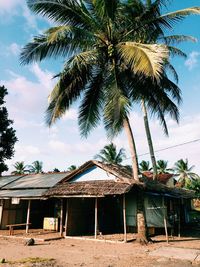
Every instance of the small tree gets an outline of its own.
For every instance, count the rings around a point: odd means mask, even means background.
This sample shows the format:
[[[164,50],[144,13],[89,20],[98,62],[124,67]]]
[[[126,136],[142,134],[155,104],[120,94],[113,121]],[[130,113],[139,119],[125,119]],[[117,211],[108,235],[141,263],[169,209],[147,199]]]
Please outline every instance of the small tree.
[[[54,168],[53,172],[59,172],[61,171],[57,168]]]
[[[73,171],[77,169],[77,166],[76,165],[72,165],[68,167],[68,171]]]
[[[37,160],[33,162],[32,165],[28,166],[29,169],[31,173],[42,173],[43,172],[42,167],[43,169],[43,162]]]
[[[182,158],[175,163],[175,164],[173,169],[175,174],[176,177],[177,175],[178,181],[181,185],[183,187],[187,186],[187,184],[189,184],[191,180],[194,180],[198,178],[198,175],[192,171],[195,166],[189,166],[188,159],[185,160],[185,162]]]
[[[149,161],[142,160],[139,164],[139,168],[140,172],[151,171],[152,169],[150,166],[150,165]]]
[[[111,143],[107,145],[102,149],[100,150],[99,154],[96,155],[95,158],[98,159],[103,162],[109,164],[116,164],[120,165],[122,162],[126,157],[125,153],[125,149],[121,148],[118,152],[116,147],[117,146],[112,143]]]
[[[173,170],[169,168],[168,167],[168,161],[162,160],[158,160],[157,163],[157,170],[158,174],[170,173],[168,172]]]
[[[12,173],[13,174],[18,174],[22,175],[20,174],[30,173],[30,170],[28,168],[29,166],[24,164],[24,161],[20,161],[22,162],[17,162],[13,165],[15,169]]]
[[[8,94],[7,90],[4,86],[0,86],[0,176],[1,176],[3,172],[8,170],[8,166],[5,164],[5,160],[10,159],[13,157],[14,153],[14,146],[17,140],[15,133],[16,132],[11,126],[13,123],[13,121],[8,119],[8,112],[5,106],[4,105],[5,102],[4,97]]]

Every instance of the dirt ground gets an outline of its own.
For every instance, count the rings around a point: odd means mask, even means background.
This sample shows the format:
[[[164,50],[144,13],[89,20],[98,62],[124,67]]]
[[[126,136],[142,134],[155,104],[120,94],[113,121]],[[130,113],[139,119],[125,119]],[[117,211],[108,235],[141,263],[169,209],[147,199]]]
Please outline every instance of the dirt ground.
[[[0,266],[6,267],[10,266],[17,267],[62,267],[80,266],[109,267],[141,267],[139,266],[148,267],[177,267],[200,266],[200,262],[198,263],[186,261],[171,260],[163,257],[157,258],[153,258],[149,256],[149,252],[154,250],[157,248],[165,246],[192,248],[200,249],[200,238],[177,238],[177,237],[170,241],[169,246],[165,241],[164,235],[154,238],[156,242],[147,246],[141,246],[134,242],[124,244],[122,243],[110,243],[93,241],[69,239],[64,239],[46,242],[38,242],[33,246],[24,246],[25,241],[21,239],[11,239],[3,237],[0,238],[0,259],[5,258],[7,263],[0,264]],[[37,257],[40,259],[33,260]],[[28,260],[23,260],[28,258]]]

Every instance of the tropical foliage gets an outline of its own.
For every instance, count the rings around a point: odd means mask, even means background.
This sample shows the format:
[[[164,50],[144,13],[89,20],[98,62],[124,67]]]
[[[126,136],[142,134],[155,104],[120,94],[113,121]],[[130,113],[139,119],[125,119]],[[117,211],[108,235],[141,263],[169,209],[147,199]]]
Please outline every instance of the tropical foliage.
[[[68,171],[73,171],[77,169],[77,166],[76,165],[72,165],[68,167]]]
[[[26,165],[25,166],[24,161],[20,161],[22,162],[17,162],[13,165],[15,169],[12,173],[13,174],[23,174],[28,173],[30,172],[28,168],[28,165]]]
[[[3,172],[8,170],[8,166],[5,164],[5,160],[10,159],[13,157],[14,153],[14,146],[17,141],[17,138],[15,134],[16,132],[13,128],[12,126],[13,122],[12,120],[8,119],[8,112],[5,106],[4,107],[5,102],[4,97],[8,94],[7,90],[4,86],[0,86],[0,177],[2,173]]]
[[[150,167],[150,163],[151,162],[147,161],[142,160],[139,164],[139,168],[140,172],[150,171],[153,169]]]
[[[182,187],[186,187],[190,184],[191,180],[194,180],[198,178],[198,175],[192,171],[194,167],[194,164],[193,166],[189,166],[188,159],[185,160],[181,159],[175,163],[173,170],[176,177],[177,175],[178,181]]]
[[[186,184],[185,186],[187,189],[194,190],[196,194],[196,195],[200,200],[200,178],[199,176],[197,177],[193,180],[189,180]]]
[[[99,154],[96,155],[95,158],[98,159],[103,162],[109,164],[115,164],[120,165],[122,162],[126,157],[125,153],[125,149],[121,148],[118,152],[116,147],[117,146],[112,143],[111,143],[107,145],[102,149],[100,150]]]
[[[172,169],[168,168],[168,161],[162,160],[158,160],[157,163],[157,168],[158,174],[168,173],[172,171]]]
[[[57,168],[54,168],[53,172],[59,172],[61,171]]]
[[[30,164],[28,167],[30,172],[33,173],[42,173],[43,172],[42,167],[43,169],[43,163],[40,161],[37,160],[33,162],[31,166]]]

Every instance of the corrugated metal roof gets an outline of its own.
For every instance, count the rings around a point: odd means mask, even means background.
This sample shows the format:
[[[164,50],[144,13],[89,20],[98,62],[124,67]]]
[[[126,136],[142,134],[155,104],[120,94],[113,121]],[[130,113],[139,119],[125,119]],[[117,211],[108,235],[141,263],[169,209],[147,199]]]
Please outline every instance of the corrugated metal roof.
[[[25,176],[23,175],[12,175],[8,176],[4,176],[0,177],[0,188],[7,185],[8,184],[20,178],[21,177]]]
[[[26,189],[22,190],[0,190],[0,196],[1,200],[3,197],[3,199],[8,198],[40,198],[42,195],[47,189]]]
[[[11,183],[4,186],[3,189],[19,189],[25,188],[23,189],[30,188],[48,188],[52,187],[60,181],[67,176],[67,173],[51,173],[49,174],[33,174],[24,176],[21,178],[16,180]]]

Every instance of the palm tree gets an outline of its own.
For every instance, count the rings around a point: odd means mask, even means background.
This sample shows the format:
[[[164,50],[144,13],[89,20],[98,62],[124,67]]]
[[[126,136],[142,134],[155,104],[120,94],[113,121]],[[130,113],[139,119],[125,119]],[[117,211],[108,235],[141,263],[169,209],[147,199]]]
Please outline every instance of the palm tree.
[[[61,171],[57,168],[54,168],[53,172],[59,172]]]
[[[168,14],[164,15],[161,14],[161,10],[163,10],[163,5],[165,7],[166,3],[162,1],[154,1],[149,0],[143,1],[134,1],[129,1],[127,10],[130,18],[134,16],[138,16],[138,28],[142,29],[141,35],[138,35],[142,42],[149,43],[153,43],[163,41],[168,45],[168,48],[171,54],[185,57],[186,55],[180,50],[170,45],[184,41],[196,41],[193,37],[190,36],[176,35],[164,37],[164,28],[172,29],[175,23],[190,13],[188,9],[182,10]],[[165,113],[169,113],[178,123],[178,115],[179,117],[178,109],[174,110],[175,106],[171,99],[165,97],[164,101],[164,105],[161,110],[159,104],[155,106],[154,104],[150,103],[147,104],[143,95],[141,95],[141,107],[142,105],[144,123],[148,144],[152,163],[154,176],[153,177],[155,180],[157,173],[157,169],[155,156],[151,134],[148,119],[147,109],[147,105],[152,110],[153,106],[153,111],[159,118],[164,127],[164,131],[168,136],[167,126],[164,117]],[[140,79],[144,87],[149,87],[153,91],[155,91],[155,83],[146,79]],[[166,69],[170,71],[174,76],[176,81],[178,81],[178,76],[175,70],[172,65],[168,62],[166,62]],[[172,96],[179,104],[181,99],[180,94],[177,96]],[[141,19],[141,13],[143,17],[148,17],[148,26],[146,21]],[[172,115],[170,110],[173,110],[176,112]],[[200,9],[196,9],[196,13],[198,13]],[[184,16],[178,18],[181,13]],[[136,20],[132,20],[134,24]],[[169,92],[169,87],[164,89],[168,89]],[[154,108],[157,106],[159,108]]]
[[[182,158],[175,163],[175,164],[173,169],[175,174],[176,177],[177,175],[178,181],[181,185],[183,187],[187,186],[190,182],[192,180],[194,180],[198,178],[198,175],[196,173],[192,172],[194,165],[190,167],[189,168],[188,159],[185,160],[185,162]]]
[[[172,170],[173,169],[167,168],[168,164],[168,161],[162,160],[158,160],[157,163],[157,168],[158,174],[160,174],[169,173],[167,172]]]
[[[37,160],[33,162],[32,165],[28,166],[31,173],[38,173],[36,174],[41,173],[43,172],[42,167],[43,167],[43,163],[40,161]]]
[[[29,173],[29,170],[27,169],[28,165],[26,165],[25,166],[24,161],[20,161],[22,162],[17,162],[13,165],[15,169],[12,173],[13,174],[22,174]]]
[[[142,160],[139,165],[140,171],[141,173],[147,171],[151,171],[152,169],[150,166],[150,165],[149,161],[146,161]]]
[[[124,5],[121,1],[81,1],[76,0],[72,1],[57,0],[47,1],[35,0],[37,1],[28,1],[29,8],[36,13],[43,14],[62,25],[51,28],[42,35],[35,37],[33,41],[25,46],[21,55],[21,62],[26,63],[41,60],[47,57],[68,56],[63,71],[57,76],[59,80],[49,97],[49,106],[47,112],[47,120],[50,125],[57,119],[60,118],[71,105],[71,103],[76,101],[82,93],[84,94],[79,113],[79,124],[82,135],[87,136],[91,129],[98,125],[100,119],[100,115],[103,111],[104,123],[107,130],[113,129],[110,134],[119,132],[123,125],[127,133],[132,157],[134,178],[138,180],[138,167],[136,150],[128,118],[128,111],[131,105],[129,98],[129,94],[126,87],[126,77],[124,71],[124,65],[128,69],[136,73],[143,73],[148,76],[158,79],[162,70],[163,62],[168,56],[168,51],[165,46],[159,45],[141,44],[141,42],[135,42],[135,33],[127,33],[126,24],[121,22],[128,20],[121,11]]]
[[[95,158],[98,159],[103,162],[109,164],[115,164],[120,165],[122,162],[126,157],[125,153],[125,149],[121,148],[118,153],[117,150],[116,145],[115,145],[112,143],[109,144],[104,146],[104,148],[100,150],[99,154],[96,155]]]
[[[68,167],[68,171],[73,171],[77,169],[77,166],[76,165],[72,165]]]
[[[142,9],[139,17],[130,18],[129,13],[129,3],[142,1],[98,0],[95,1],[91,0],[53,0],[49,1],[43,0],[28,0],[28,6],[33,12],[40,14],[54,21],[58,26],[51,28],[43,34],[36,37],[28,44],[24,48],[21,54],[21,62],[25,64],[36,61],[40,61],[48,57],[56,57],[61,56],[67,58],[62,72],[57,75],[58,81],[55,87],[49,97],[49,105],[47,111],[47,121],[50,126],[53,123],[65,113],[71,106],[74,102],[82,97],[82,99],[79,109],[79,123],[81,134],[86,137],[91,130],[98,125],[102,114],[105,127],[110,137],[119,133],[124,128],[127,134],[131,154],[133,173],[134,179],[139,180],[138,171],[138,163],[135,143],[129,120],[129,112],[132,103],[131,98],[131,91],[134,91],[134,87],[130,80],[129,74],[133,73],[138,75],[142,74],[158,81],[162,73],[164,63],[168,58],[168,49],[166,45],[156,44],[147,44],[145,36],[145,42],[142,42],[142,35],[150,29],[158,30],[154,22],[159,21],[161,27],[166,24],[171,25],[176,21],[192,13],[199,13],[199,8],[191,8],[175,12],[160,16],[156,9],[154,12],[154,18],[149,20],[149,16],[143,16]],[[157,1],[162,5],[163,1]]]

